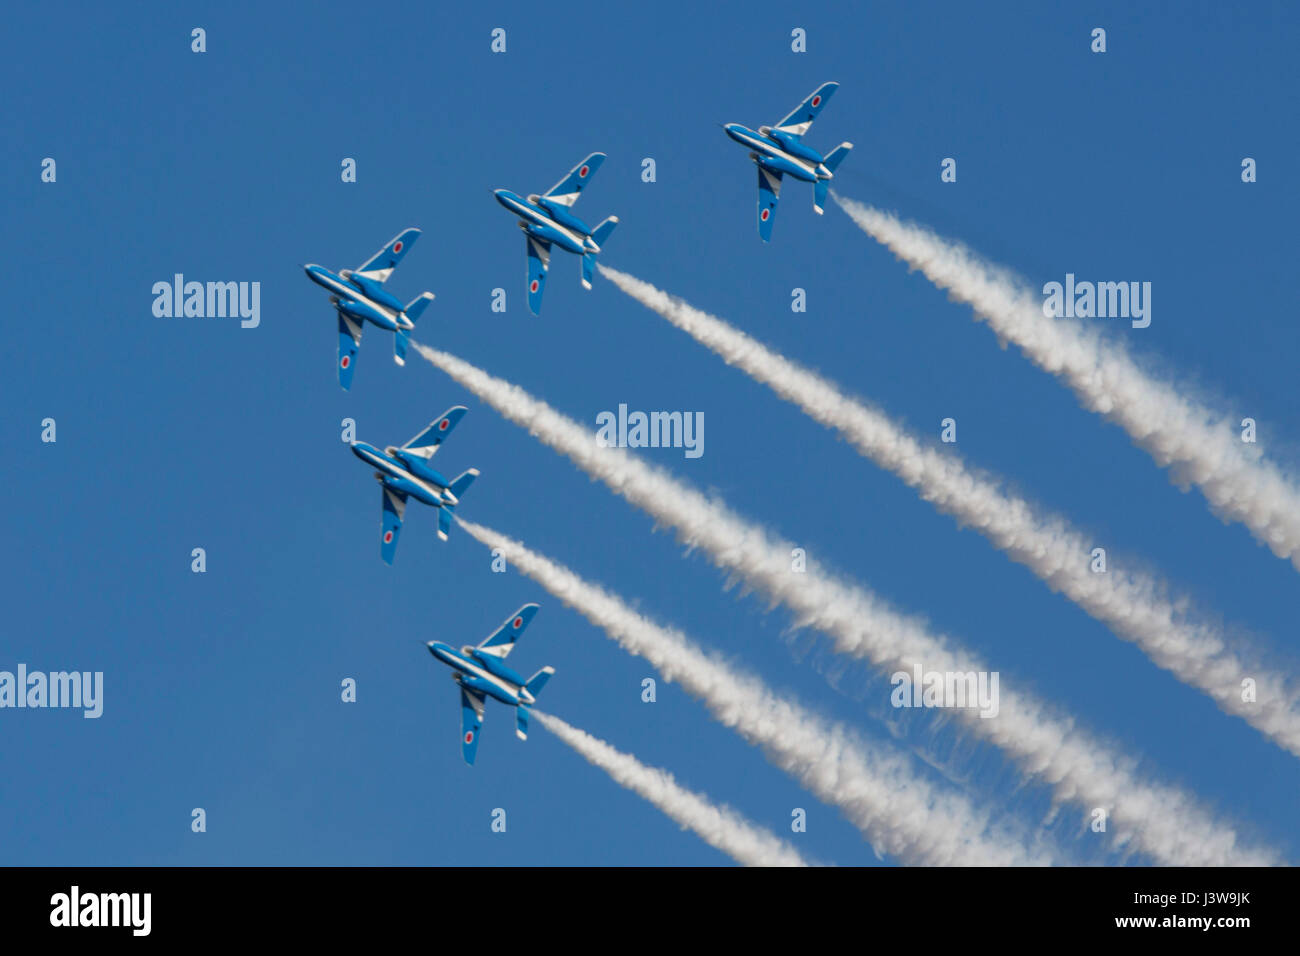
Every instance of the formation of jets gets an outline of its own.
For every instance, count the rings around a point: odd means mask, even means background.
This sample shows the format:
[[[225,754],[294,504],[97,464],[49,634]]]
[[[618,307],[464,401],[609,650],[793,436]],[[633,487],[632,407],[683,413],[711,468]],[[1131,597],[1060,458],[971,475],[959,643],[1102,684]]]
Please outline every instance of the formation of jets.
[[[410,227],[397,235],[359,268],[335,272],[314,263],[303,267],[309,279],[327,290],[338,319],[338,381],[343,390],[350,389],[364,326],[369,323],[394,334],[394,362],[404,366],[411,333],[435,294],[425,291],[405,305],[385,289],[386,282],[422,233]],[[407,443],[383,448],[353,440],[351,452],[372,468],[382,490],[381,558],[392,565],[408,502],[412,498],[437,510],[438,538],[447,541],[455,508],[480,472],[472,467],[450,480],[431,466],[432,458],[468,409],[460,405],[451,407]],[[579,257],[582,286],[590,291],[598,256],[620,220],[611,214],[592,229],[571,211],[607,155],[594,151],[544,194],[523,196],[502,187],[492,192],[497,201],[515,216],[525,236],[527,263],[527,299],[532,314],[539,315],[552,251],[555,247]],[[527,603],[478,645],[456,648],[434,640],[426,646],[435,659],[451,668],[462,698],[462,753],[467,764],[473,763],[488,696],[515,708],[517,736],[526,740],[530,708],[555,669],[547,665],[526,680],[504,662],[539,607]],[[823,157],[802,140],[839,85],[826,82],[778,124],[753,130],[735,122],[723,127],[729,137],[747,148],[758,171],[758,233],[764,242],[769,241],[784,175],[813,184],[815,212],[822,214],[829,183],[853,144],[844,142]]]

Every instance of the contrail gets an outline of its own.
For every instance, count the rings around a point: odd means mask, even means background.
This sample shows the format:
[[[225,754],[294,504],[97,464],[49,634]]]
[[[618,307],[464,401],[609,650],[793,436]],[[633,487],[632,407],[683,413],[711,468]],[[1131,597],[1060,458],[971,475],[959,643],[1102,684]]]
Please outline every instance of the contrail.
[[[792,846],[728,807],[715,805],[706,798],[679,785],[668,771],[647,766],[633,757],[551,715],[535,710],[533,714],[544,726],[593,765],[607,772],[616,783],[640,795],[684,828],[692,830],[707,843],[746,866],[808,866],[807,862]]]
[[[921,621],[898,614],[877,597],[814,567],[802,574],[790,571],[791,542],[781,541],[658,468],[645,464],[622,448],[598,446],[594,434],[511,383],[496,378],[457,357],[412,342],[422,356],[504,415],[659,521],[675,528],[686,546],[703,548],[714,563],[795,612],[797,623],[831,635],[836,651],[868,658],[883,672],[911,671],[914,664],[928,671],[979,672],[990,670],[966,651],[955,652],[946,638],[931,636]],[[1108,832],[1122,843],[1130,842],[1160,863],[1186,865],[1268,864],[1277,858],[1270,850],[1247,847],[1233,825],[1212,818],[1191,795],[1171,786],[1147,782],[1147,775],[1138,773],[1132,760],[1103,746],[1068,718],[1052,712],[1044,701],[1002,686],[1000,716],[983,720],[970,708],[956,709],[968,730],[1002,748],[1019,763],[1022,773],[1051,785],[1058,800],[1109,810]]]
[[[1038,513],[1029,502],[1004,490],[998,480],[970,471],[957,455],[925,447],[884,414],[844,394],[836,384],[773,351],[736,328],[639,279],[602,265],[600,271],[624,292],[801,409],[815,421],[839,431],[863,455],[899,477],[933,505],[979,531],[996,546],[1125,639],[1137,644],[1156,664],[1209,695],[1223,711],[1241,717],[1295,755],[1300,756],[1300,701],[1284,675],[1264,667],[1256,656],[1244,661],[1220,627],[1190,611],[1190,598],[1167,596],[1167,586],[1139,572],[1111,567],[1105,574],[1090,570],[1091,542],[1059,516]],[[1256,681],[1256,703],[1242,701],[1242,680],[1248,676]]]
[[[1172,479],[1182,487],[1195,483],[1218,516],[1242,523],[1279,557],[1288,559],[1300,571],[1300,487],[1252,445],[1240,441],[1236,423],[1188,397],[1185,391],[1143,372],[1123,348],[1080,325],[1044,318],[1041,299],[1008,271],[985,261],[966,246],[940,237],[918,225],[836,194],[835,199],[860,228],[913,268],[918,268],[934,283],[973,308],[1003,340],[1015,342],[1030,360],[1051,374],[1063,378],[1086,408],[1120,425],[1162,467],[1172,467]]]
[[[485,527],[461,520],[462,528],[489,548],[498,549],[505,559],[608,634],[626,650],[648,660],[667,681],[674,681],[708,707],[717,720],[760,748],[774,765],[793,776],[818,798],[839,808],[878,850],[909,863],[928,865],[1028,865],[1054,862],[1046,850],[1025,848],[1035,839],[993,824],[959,792],[939,792],[914,773],[901,754],[868,746],[842,725],[831,723],[770,690],[759,678],[734,669],[715,655],[705,652],[683,635],[645,618],[616,596],[514,540]]]

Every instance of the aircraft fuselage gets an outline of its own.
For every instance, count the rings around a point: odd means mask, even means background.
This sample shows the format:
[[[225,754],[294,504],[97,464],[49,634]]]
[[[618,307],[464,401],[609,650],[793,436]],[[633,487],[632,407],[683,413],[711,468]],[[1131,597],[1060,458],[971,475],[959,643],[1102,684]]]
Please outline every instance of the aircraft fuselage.
[[[311,264],[304,267],[306,274],[316,283],[333,293],[332,301],[337,309],[352,318],[369,322],[388,331],[411,331],[415,324],[406,317],[403,305],[384,289],[380,283],[348,272],[338,274],[319,265]]]
[[[530,197],[526,199],[507,189],[496,189],[493,194],[499,203],[520,218],[521,226],[528,233],[539,239],[553,244],[573,254],[599,253],[600,248],[590,235],[591,230],[582,220],[575,216],[561,203],[548,202],[544,197]]]
[[[805,182],[815,183],[819,180],[831,180],[834,174],[825,166],[822,155],[781,130],[765,127],[756,132],[741,124],[731,123],[723,127],[728,136],[738,143],[751,149],[755,161],[773,171],[788,175]]]
[[[535,699],[525,686],[525,679],[494,656],[473,647],[466,647],[458,650],[442,642],[433,641],[426,644],[432,655],[455,671],[454,677],[461,686],[488,696],[511,706],[532,705]]]
[[[399,449],[392,449],[390,453],[386,453],[365,442],[354,442],[351,446],[353,453],[359,458],[376,469],[384,485],[434,507],[457,504],[457,499],[449,490],[447,480],[420,457]]]

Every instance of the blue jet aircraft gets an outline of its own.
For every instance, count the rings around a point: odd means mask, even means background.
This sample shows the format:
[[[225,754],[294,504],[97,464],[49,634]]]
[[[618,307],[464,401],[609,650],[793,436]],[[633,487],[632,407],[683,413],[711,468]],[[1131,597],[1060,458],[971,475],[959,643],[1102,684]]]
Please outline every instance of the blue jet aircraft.
[[[530,194],[526,200],[510,190],[496,188],[494,195],[500,204],[519,217],[519,226],[525,232],[528,263],[528,302],[533,315],[539,315],[552,244],[581,257],[582,286],[590,291],[597,255],[619,221],[616,216],[609,216],[593,230],[570,211],[591,178],[606,158],[605,154],[596,152],[584,159],[544,195]]]
[[[723,127],[729,137],[751,150],[749,155],[758,168],[758,229],[763,242],[770,240],[774,217],[784,174],[814,184],[814,211],[822,215],[829,184],[837,167],[853,147],[847,142],[841,144],[825,157],[802,142],[802,138],[838,87],[838,83],[824,83],[775,127],[762,126],[756,132],[740,124],[727,124]]]
[[[404,365],[409,336],[422,312],[434,298],[434,293],[425,291],[405,307],[382,286],[420,235],[419,229],[409,228],[397,236],[359,268],[335,273],[319,265],[309,264],[304,267],[308,277],[331,292],[330,302],[338,312],[339,382],[343,389],[349,390],[364,323],[368,321],[383,329],[395,332],[394,358],[397,365]]]
[[[382,451],[366,442],[352,442],[351,449],[356,456],[377,469],[374,474],[382,486],[382,529],[381,552],[384,562],[392,564],[408,498],[412,498],[438,509],[439,539],[447,541],[454,507],[480,472],[472,468],[450,481],[431,467],[430,460],[468,409],[464,406],[456,406],[449,409],[414,438],[399,448],[390,446]]]
[[[427,642],[427,648],[434,657],[454,670],[453,677],[460,689],[462,713],[462,746],[465,762],[473,765],[487,697],[491,697],[516,708],[517,735],[521,740],[527,737],[530,707],[555,669],[548,665],[526,680],[505,664],[505,659],[539,608],[538,604],[531,603],[523,606],[478,646],[465,645],[458,651],[450,645],[436,641]]]

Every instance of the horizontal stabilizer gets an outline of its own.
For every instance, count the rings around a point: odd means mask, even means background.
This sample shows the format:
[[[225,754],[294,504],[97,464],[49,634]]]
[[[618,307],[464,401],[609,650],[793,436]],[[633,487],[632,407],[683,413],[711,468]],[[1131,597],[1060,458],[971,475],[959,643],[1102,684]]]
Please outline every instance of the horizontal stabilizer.
[[[832,173],[836,170],[840,164],[852,149],[854,144],[848,142],[844,142],[839,145],[826,156],[824,160],[824,164]]]
[[[549,665],[544,667],[531,677],[525,685],[526,689],[536,698],[551,676],[555,673],[555,669]]]
[[[474,480],[481,473],[476,469],[472,467],[453,480],[449,488],[453,495],[459,500]]]
[[[407,318],[413,323],[415,323],[430,303],[434,300],[435,296],[432,292],[427,291],[422,293],[408,304],[405,308],[404,312]]]
[[[605,243],[620,221],[617,216],[610,216],[600,223],[593,231],[591,235],[597,245],[603,247]]]

